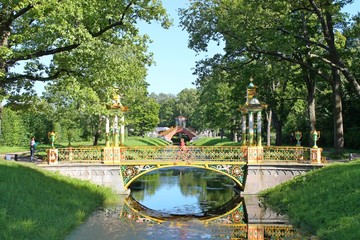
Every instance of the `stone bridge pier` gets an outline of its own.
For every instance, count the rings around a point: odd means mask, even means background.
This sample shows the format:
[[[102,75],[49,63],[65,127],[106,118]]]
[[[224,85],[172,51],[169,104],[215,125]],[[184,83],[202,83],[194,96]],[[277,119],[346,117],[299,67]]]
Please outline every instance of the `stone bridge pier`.
[[[257,194],[264,190],[274,187],[280,184],[290,180],[296,177],[304,174],[309,171],[317,169],[322,167],[326,164],[295,164],[269,164],[263,163],[265,164],[248,164],[248,172],[244,191],[240,194]]]
[[[98,185],[103,185],[101,186],[109,187],[114,190],[115,193],[120,194],[128,195],[130,192],[130,190],[124,188],[123,178],[120,175],[120,166],[118,165],[84,165],[68,164],[70,165],[61,164],[63,165],[43,165],[42,168],[52,171],[60,173],[62,175],[83,180],[89,181]]]

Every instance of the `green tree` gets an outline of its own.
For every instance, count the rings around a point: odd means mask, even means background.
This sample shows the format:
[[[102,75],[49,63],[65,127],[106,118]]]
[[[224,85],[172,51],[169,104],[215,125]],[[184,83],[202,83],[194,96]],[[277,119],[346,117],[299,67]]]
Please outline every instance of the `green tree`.
[[[328,82],[332,88],[334,103],[334,146],[338,149],[343,148],[344,141],[341,97],[340,74],[353,85],[356,93],[360,94],[359,85],[354,75],[346,62],[347,56],[346,45],[342,44],[344,37],[335,26],[346,26],[346,16],[340,12],[342,6],[352,2],[348,0],[338,1],[324,1],[306,0],[291,2],[283,0],[272,2],[258,0],[254,1],[222,1],[215,0],[206,2],[200,1],[192,1],[190,8],[181,10],[182,18],[182,24],[190,34],[189,46],[196,51],[205,51],[210,41],[225,42],[225,56],[230,63],[234,61],[251,62],[255,60],[268,61],[285,61],[302,68],[303,84],[307,86],[311,128],[315,128],[315,112],[314,97],[316,77]]]
[[[188,89],[186,88],[181,91],[177,96],[177,98],[175,106],[175,111],[176,117],[178,116],[182,116],[186,117],[187,121],[187,126],[191,127],[195,127],[194,116],[195,112],[197,111],[198,103],[198,97],[197,90],[195,89]]]
[[[139,35],[137,24],[140,21],[160,21],[163,27],[168,27],[170,22],[160,0],[130,1],[70,0],[61,1],[49,0],[39,0],[9,1],[5,0],[0,3],[0,100],[14,96],[22,89],[34,94],[31,90],[36,81],[61,81],[72,77],[77,80],[81,80],[95,86],[100,92],[101,86],[109,86],[119,78],[119,74],[113,74],[117,69],[127,67],[122,64],[110,71],[117,61],[117,57],[124,59],[129,55],[118,55],[118,49],[133,48],[135,52],[139,53],[138,58],[141,63],[151,63],[151,57],[146,54],[147,49],[148,37]],[[15,67],[21,63],[24,67],[24,71],[18,71]],[[106,61],[99,63],[104,53],[106,53]],[[127,78],[130,87],[133,82]],[[135,71],[134,78],[138,75],[139,71]],[[106,89],[103,93],[108,98]],[[101,66],[109,66],[101,70]],[[115,85],[120,88],[125,85]],[[101,77],[107,78],[102,82]],[[142,68],[143,64],[136,66]],[[98,70],[94,64],[98,64]]]
[[[27,136],[31,137],[31,135],[35,137],[36,142],[49,143],[48,132],[53,131],[54,127],[53,128],[54,123],[53,122],[47,113],[48,113],[47,109],[51,107],[42,99],[36,98],[29,107],[20,111],[19,111],[22,117],[24,124],[24,126],[27,130]]]
[[[175,118],[176,100],[176,96],[172,94],[167,94],[163,93],[157,94],[154,93],[150,94],[150,97],[156,100],[156,102],[160,105],[159,114],[160,123],[159,124],[160,127],[167,127],[174,126],[175,124]]]
[[[156,100],[148,96],[144,95],[143,96],[139,95],[135,100],[131,106],[130,104],[130,111],[125,120],[127,124],[133,130],[133,134],[140,136],[145,136],[146,133],[153,131],[159,122],[159,111],[160,107]]]
[[[10,146],[26,146],[29,140],[29,136],[27,136],[26,127],[25,129],[24,124],[20,115],[15,111],[14,111],[7,107],[3,107],[3,115],[1,128],[1,132],[0,139],[1,145]]]

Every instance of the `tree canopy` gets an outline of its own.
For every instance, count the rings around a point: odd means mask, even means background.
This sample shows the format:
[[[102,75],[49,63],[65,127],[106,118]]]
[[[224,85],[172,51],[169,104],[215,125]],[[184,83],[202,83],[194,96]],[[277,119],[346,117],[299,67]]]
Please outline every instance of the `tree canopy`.
[[[134,50],[131,54],[137,54],[138,60],[148,65],[152,57],[146,54],[146,45],[149,41],[148,37],[140,35],[137,26],[138,21],[159,21],[165,27],[169,26],[168,16],[160,1],[155,0],[137,1],[131,0],[127,1],[71,0],[60,1],[50,0],[32,1],[34,0],[16,1],[11,1],[0,2],[0,91],[2,98],[10,93],[17,93],[21,89],[30,90],[36,81],[57,80],[65,76],[74,75],[78,77],[98,77],[96,84],[103,80],[102,85],[111,85],[115,80],[119,81],[119,75],[112,74],[119,69],[112,68],[118,64],[117,60],[121,58],[126,59],[117,49],[130,48]],[[16,71],[16,66],[23,65],[24,71]],[[98,65],[98,69],[92,68],[93,72],[89,71],[89,66]],[[103,59],[103,52],[107,52],[107,58]],[[45,56],[50,56],[47,61],[43,61]],[[125,67],[122,65],[117,65],[118,68]],[[109,56],[112,51],[113,56]]]
[[[275,82],[263,74],[262,78],[258,77],[259,72],[245,70],[250,69],[259,64],[266,66],[265,73],[278,62],[286,64],[287,68],[292,70],[281,83],[290,82],[294,86],[301,84],[306,87],[309,112],[308,114],[310,125],[309,130],[317,129],[315,115],[315,96],[318,82],[325,83],[324,87],[332,89],[333,99],[334,147],[340,149],[344,147],[344,137],[341,94],[342,90],[342,80],[351,85],[355,94],[360,95],[360,89],[357,77],[359,72],[353,66],[359,53],[359,38],[353,33],[358,31],[359,19],[356,15],[353,19],[341,12],[342,7],[354,1],[348,0],[308,0],[294,1],[278,0],[274,1],[214,0],[209,1],[193,0],[188,8],[180,10],[182,26],[189,32],[189,47],[198,52],[206,50],[210,42],[224,43],[225,54],[221,56],[214,56],[213,60],[203,61],[198,66],[197,71],[202,73],[198,81],[199,86],[202,87],[202,78],[220,68],[235,76],[232,84],[244,86],[244,80],[248,81],[250,72],[256,81],[270,89]],[[279,106],[279,102],[273,101],[277,105],[270,105],[271,109]]]

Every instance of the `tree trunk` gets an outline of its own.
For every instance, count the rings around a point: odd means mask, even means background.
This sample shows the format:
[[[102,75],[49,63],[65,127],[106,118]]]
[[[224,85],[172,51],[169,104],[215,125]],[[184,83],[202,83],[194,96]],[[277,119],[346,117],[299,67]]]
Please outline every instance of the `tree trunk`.
[[[270,109],[268,113],[267,111],[267,146],[270,146],[271,142],[271,128],[272,110]]]
[[[312,73],[303,67],[303,78],[306,83],[307,89],[307,96],[308,108],[310,131],[312,131],[316,130],[316,102],[315,95],[316,85],[315,78],[314,74],[310,74]],[[313,139],[310,134],[309,141],[310,146],[314,145],[313,144]]]
[[[305,77],[308,78],[307,83],[308,99],[307,97],[308,103],[308,109],[310,125],[310,130],[312,131],[316,129],[316,113],[315,94],[315,82],[310,80],[308,76]]]
[[[274,126],[276,134],[275,145],[277,146],[281,146],[282,142],[282,126],[283,124],[281,120],[279,120],[276,114],[272,114],[272,122]]]
[[[98,140],[100,136],[101,131],[99,128],[99,131],[98,129],[94,135],[94,139],[93,146],[97,146],[98,144]]]
[[[334,116],[333,114],[334,122],[334,147],[337,152],[342,151],[344,147],[344,139],[343,122],[342,109],[341,88],[341,82],[339,72],[340,71],[334,68],[332,69],[333,81],[332,87],[333,89],[333,101],[334,111],[333,109]]]

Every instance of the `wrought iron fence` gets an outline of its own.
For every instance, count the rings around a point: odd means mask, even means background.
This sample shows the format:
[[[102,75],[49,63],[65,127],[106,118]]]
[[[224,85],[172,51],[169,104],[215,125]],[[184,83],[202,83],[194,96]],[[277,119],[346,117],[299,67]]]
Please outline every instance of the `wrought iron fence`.
[[[304,163],[308,163],[311,161],[310,158],[310,148],[300,147],[293,147],[271,146],[269,147],[264,147],[263,156],[263,161],[266,162],[291,162]]]
[[[170,146],[168,147],[133,147],[121,148],[121,160],[124,161],[175,161],[179,160],[194,161],[245,161],[245,149],[240,147],[220,146],[222,147],[201,147],[189,146],[182,150],[178,147]]]
[[[93,148],[89,147],[85,148],[76,148],[71,147],[67,148],[59,148],[58,151],[58,159],[59,163],[100,163],[103,161],[104,155],[104,149],[102,148]]]
[[[128,162],[137,161],[147,162],[162,161],[179,161],[183,160],[190,161],[204,161],[208,162],[223,161],[235,162],[242,161],[247,161],[247,151],[246,147],[234,146],[205,146],[201,147],[195,146],[187,146],[185,150],[181,150],[179,147],[173,146],[168,146],[166,147],[121,147],[119,160]],[[310,163],[310,148],[300,147],[263,147],[263,162],[287,162]],[[62,148],[58,149],[58,159],[59,163],[102,163],[104,159],[104,148],[94,148],[90,147],[84,148]]]

